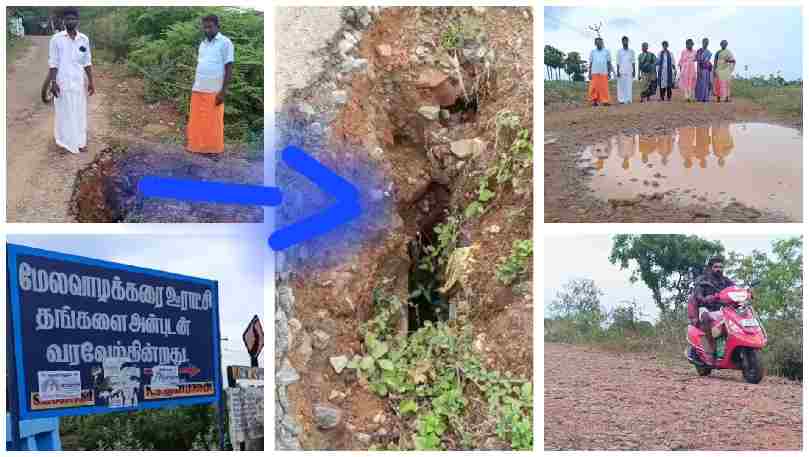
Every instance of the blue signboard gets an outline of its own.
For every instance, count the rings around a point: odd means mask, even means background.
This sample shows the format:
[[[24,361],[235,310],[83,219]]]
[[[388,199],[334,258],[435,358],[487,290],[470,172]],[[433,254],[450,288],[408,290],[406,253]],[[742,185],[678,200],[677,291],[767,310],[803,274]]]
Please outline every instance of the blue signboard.
[[[13,338],[16,378],[19,417],[23,419],[101,413],[180,405],[218,402],[221,395],[219,339],[218,284],[214,281],[9,244],[7,250],[8,272]]]

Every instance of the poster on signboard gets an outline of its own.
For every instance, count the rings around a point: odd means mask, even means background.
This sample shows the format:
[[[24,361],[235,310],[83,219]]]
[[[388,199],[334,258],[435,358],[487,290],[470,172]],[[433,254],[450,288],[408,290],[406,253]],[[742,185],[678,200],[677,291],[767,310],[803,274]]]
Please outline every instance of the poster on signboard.
[[[19,412],[21,419],[86,414],[167,406],[218,402],[221,394],[218,313],[218,289],[215,281],[9,244],[7,250],[9,286]]]

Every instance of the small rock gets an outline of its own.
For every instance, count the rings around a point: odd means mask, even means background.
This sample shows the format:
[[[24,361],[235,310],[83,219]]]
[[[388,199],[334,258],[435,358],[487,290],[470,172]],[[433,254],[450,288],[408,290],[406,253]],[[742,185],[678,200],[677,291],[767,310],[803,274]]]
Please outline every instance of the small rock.
[[[357,59],[353,60],[352,65],[353,69],[360,72],[364,72],[367,71],[368,65],[368,60],[366,59]]]
[[[377,45],[376,50],[377,54],[381,57],[390,57],[392,54],[392,49],[390,45],[384,43],[382,44]]]
[[[385,196],[383,190],[379,189],[372,189],[370,193],[370,196],[372,201],[377,202],[383,200]]]
[[[342,39],[338,44],[338,48],[341,54],[345,55],[349,52],[354,48],[354,44],[353,42],[348,40],[349,39]]]
[[[460,159],[464,159],[471,156],[479,154],[485,147],[485,143],[476,137],[475,139],[466,139],[455,141],[450,144],[450,149],[453,154]]]
[[[314,338],[313,341],[313,346],[318,349],[321,350],[326,348],[328,344],[330,337],[328,333],[320,329],[316,329],[313,333]]]
[[[347,98],[348,96],[346,91],[344,90],[336,90],[338,91],[333,91],[332,94],[334,98],[335,103],[340,104],[344,104],[347,102]]]
[[[288,358],[285,358],[282,362],[281,368],[276,374],[276,383],[282,385],[287,385],[295,383],[300,380],[300,376],[296,370],[292,366]]]
[[[348,363],[348,357],[340,355],[342,356],[329,357],[330,363],[337,374],[340,374],[345,368]]]
[[[373,417],[373,422],[377,424],[381,424],[385,422],[385,416],[384,412],[381,411]]]
[[[372,20],[371,15],[366,12],[367,13],[361,16],[360,17],[360,22],[363,27],[366,28],[371,24]]]
[[[418,78],[416,82],[416,86],[420,88],[434,88],[448,79],[449,76],[445,73],[441,71],[431,68],[430,68],[420,73]]]
[[[439,119],[440,106],[423,106],[418,109],[419,114],[420,114],[425,118],[429,120],[433,120],[434,121]]]
[[[655,181],[652,181],[651,183],[652,187],[655,187],[656,188],[660,186],[659,182]]]
[[[422,58],[427,55],[429,51],[426,47],[422,46],[417,46],[415,50],[416,55],[420,58]]]
[[[330,429],[335,427],[339,424],[342,417],[342,411],[329,405],[319,404],[314,406],[313,410],[314,418],[319,428],[326,429]]]
[[[313,122],[315,123],[310,124],[309,128],[312,134],[318,136],[322,134],[323,132],[323,126],[318,122]]]
[[[329,400],[331,401],[338,398],[344,398],[345,396],[346,395],[336,390],[332,390],[329,395]]]
[[[371,435],[364,433],[355,433],[354,436],[354,440],[361,446],[366,448],[370,446],[372,438]]]
[[[370,154],[372,158],[378,161],[381,161],[384,157],[384,151],[381,147],[377,147],[372,150],[371,154]]]
[[[486,230],[487,232],[495,234],[500,233],[501,229],[500,226],[496,225],[491,225],[493,226],[489,226]]]

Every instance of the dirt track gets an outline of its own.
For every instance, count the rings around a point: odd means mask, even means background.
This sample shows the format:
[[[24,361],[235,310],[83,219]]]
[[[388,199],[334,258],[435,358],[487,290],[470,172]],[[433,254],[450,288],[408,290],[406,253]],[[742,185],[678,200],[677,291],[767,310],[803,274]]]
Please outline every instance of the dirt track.
[[[802,433],[801,384],[780,378],[767,377],[758,385],[747,384],[742,379],[740,372],[721,371],[703,379],[685,362],[667,366],[659,362],[653,355],[608,353],[581,347],[546,343],[544,351],[544,425],[545,450],[800,450]],[[713,411],[712,416],[704,419],[705,411]]]
[[[680,91],[675,89],[672,102],[633,103],[629,105],[614,105],[606,107],[571,107],[546,106],[545,119],[545,139],[551,142],[544,145],[545,183],[545,222],[794,222],[764,208],[751,208],[738,203],[723,207],[706,202],[684,205],[675,204],[662,194],[632,201],[610,203],[595,196],[588,187],[588,178],[576,164],[580,152],[585,146],[617,134],[651,135],[669,133],[674,129],[686,126],[704,126],[716,121],[763,122],[801,129],[801,120],[774,116],[761,107],[745,99],[736,99],[731,103],[688,104],[683,101]]]
[[[106,82],[103,73],[94,72],[97,93],[88,99],[88,152],[77,155],[70,154],[57,146],[53,138],[53,107],[40,101],[40,89],[47,71],[48,47],[50,36],[30,36],[31,46],[11,64],[7,76],[7,164],[8,174],[7,221],[12,222],[74,222],[68,210],[76,173],[92,161],[94,157],[105,145],[101,143],[102,132],[107,129],[107,116],[104,111]]]

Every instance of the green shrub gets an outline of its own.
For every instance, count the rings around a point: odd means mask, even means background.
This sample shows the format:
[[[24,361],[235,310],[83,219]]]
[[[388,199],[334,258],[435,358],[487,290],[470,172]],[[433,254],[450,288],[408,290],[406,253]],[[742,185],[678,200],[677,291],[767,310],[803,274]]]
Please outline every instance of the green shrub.
[[[770,320],[763,323],[768,335],[768,344],[763,351],[763,362],[768,375],[780,376],[792,379],[802,380],[802,322],[798,320]]]
[[[65,417],[61,419],[61,429],[65,450],[190,450],[195,447],[200,447],[205,443],[212,447],[211,439],[215,439],[218,446],[218,436],[216,432],[215,408],[209,405],[196,405],[171,408],[83,416]]]
[[[98,59],[104,53],[108,53],[109,59],[115,62],[124,62],[129,52],[132,37],[129,28],[129,20],[125,9],[118,8],[114,8],[107,14],[90,19],[83,18],[80,26],[82,33],[86,34],[90,39],[91,47],[94,53],[94,59]]]

